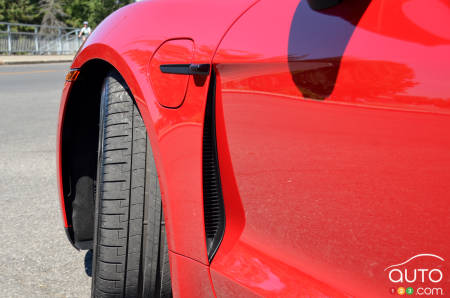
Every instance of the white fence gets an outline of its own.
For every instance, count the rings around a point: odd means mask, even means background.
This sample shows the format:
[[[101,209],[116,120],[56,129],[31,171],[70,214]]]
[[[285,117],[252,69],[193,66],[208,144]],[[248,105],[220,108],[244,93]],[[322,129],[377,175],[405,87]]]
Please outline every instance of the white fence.
[[[38,54],[42,55],[47,54],[72,54],[77,51],[82,42],[78,37],[80,29],[65,27],[56,27],[14,23],[10,23],[0,22],[0,53],[7,54]],[[53,33],[42,33],[42,31],[51,32]]]

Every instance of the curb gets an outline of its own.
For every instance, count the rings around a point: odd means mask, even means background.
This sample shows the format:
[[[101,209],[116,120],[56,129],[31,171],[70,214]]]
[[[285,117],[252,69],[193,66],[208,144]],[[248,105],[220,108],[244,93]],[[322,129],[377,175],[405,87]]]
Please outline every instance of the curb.
[[[71,62],[73,61],[73,57],[65,59],[52,59],[32,60],[15,60],[7,61],[9,60],[4,61],[0,60],[0,65],[8,65],[27,64],[34,64],[53,63],[64,63]]]

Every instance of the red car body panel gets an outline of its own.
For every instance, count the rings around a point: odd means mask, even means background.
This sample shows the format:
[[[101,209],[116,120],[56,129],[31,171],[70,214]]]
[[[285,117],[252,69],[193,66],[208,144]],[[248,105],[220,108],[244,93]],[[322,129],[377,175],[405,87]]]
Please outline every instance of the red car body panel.
[[[172,281],[172,289],[174,297],[215,297],[214,290],[211,280],[208,266],[184,256],[177,254],[173,252],[169,252],[171,277],[175,277]]]
[[[241,200],[245,213],[245,226],[239,239],[227,227],[222,245],[231,249],[220,249],[211,266],[213,282],[222,284],[215,292],[222,296],[239,282],[258,294],[271,296],[334,295],[333,289],[356,296],[384,296],[392,286],[383,271],[389,264],[423,252],[433,252],[447,260],[450,256],[450,240],[442,237],[442,231],[450,231],[448,209],[450,189],[450,133],[450,70],[450,17],[430,20],[439,7],[448,9],[449,5],[441,1],[428,2],[426,11],[422,1],[372,1],[356,27],[343,53],[333,91],[320,101],[310,99],[318,87],[299,86],[293,77],[290,54],[313,56],[295,62],[295,67],[326,83],[330,80],[320,64],[334,63],[335,53],[325,53],[320,57],[303,43],[299,53],[290,53],[295,17],[315,21],[314,12],[303,11],[296,1],[282,1],[275,11],[273,1],[262,1],[240,18],[222,41],[213,61],[219,77],[219,104],[223,110],[222,129],[226,134],[226,144],[218,144],[230,151],[221,164],[231,162],[237,186],[236,199],[224,194],[227,218],[234,212],[227,200]],[[332,18],[333,26],[350,26],[347,20],[320,16],[318,24],[309,23],[311,27],[326,26],[324,18]],[[271,22],[261,22],[261,17],[271,15]],[[299,28],[299,30],[317,30],[321,34],[328,34],[320,29]]]
[[[312,10],[306,0],[273,1],[165,1],[135,3],[115,13],[93,32],[74,61],[72,68],[79,68],[92,59],[106,60],[119,71],[130,87],[147,127],[160,177],[169,246],[174,295],[187,297],[210,296],[388,296],[392,286],[412,286],[416,289],[420,283],[392,284],[386,276],[385,268],[421,253],[432,253],[450,260],[450,218],[448,214],[450,182],[450,4],[445,1],[398,0],[348,1],[323,12]],[[161,61],[152,66],[150,61],[156,51],[166,40],[186,39],[195,42],[192,63],[212,63],[217,77],[216,99],[217,135],[220,170],[226,217],[225,235],[212,263],[208,263],[203,215],[202,162],[203,121],[209,78],[200,84],[188,79],[186,97],[165,101],[171,96],[167,87],[154,87],[168,78],[156,73]],[[58,131],[58,153],[66,103],[71,84],[67,82],[63,92]],[[449,265],[438,263],[445,275],[440,287],[450,290]],[[181,82],[175,89],[179,95],[183,86]],[[59,181],[61,186],[61,162],[59,157]]]

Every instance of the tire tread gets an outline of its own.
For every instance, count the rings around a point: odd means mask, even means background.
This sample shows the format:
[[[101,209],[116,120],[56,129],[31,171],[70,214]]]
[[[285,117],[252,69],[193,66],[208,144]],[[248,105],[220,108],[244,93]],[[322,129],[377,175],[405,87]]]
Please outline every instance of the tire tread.
[[[96,227],[93,263],[94,261],[92,297],[138,297],[144,294],[141,280],[146,269],[142,265],[148,263],[153,264],[159,260],[148,260],[148,255],[144,251],[144,206],[148,211],[148,225],[154,225],[148,231],[148,237],[152,237],[153,249],[158,249],[161,225],[161,206],[158,179],[153,159],[147,161],[150,149],[145,125],[126,84],[116,72],[112,72],[106,77],[104,95],[106,99],[102,100],[103,118],[101,122],[100,146],[98,184],[97,190]],[[145,198],[147,187],[151,197],[151,203],[146,206]],[[167,276],[163,280],[156,271],[157,282],[167,283]],[[167,255],[167,243],[165,243],[163,249],[160,253]],[[157,266],[151,265],[151,270],[158,270]],[[168,260],[163,260],[164,266],[168,266]],[[170,287],[170,275],[168,270],[165,275],[169,275],[169,289]],[[152,185],[148,186],[147,180],[152,180]],[[148,174],[148,167],[151,167],[150,178]]]

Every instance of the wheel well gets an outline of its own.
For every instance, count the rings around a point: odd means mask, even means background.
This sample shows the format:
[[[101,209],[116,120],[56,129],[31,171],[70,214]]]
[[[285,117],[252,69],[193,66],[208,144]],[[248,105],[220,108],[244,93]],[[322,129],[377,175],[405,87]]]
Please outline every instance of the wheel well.
[[[93,60],[84,64],[76,81],[72,87],[65,109],[61,140],[62,190],[64,197],[68,227],[68,233],[74,246],[79,249],[91,249],[94,232],[94,206],[97,169],[98,133],[100,101],[103,81],[108,71],[112,69],[111,65],[102,60]]]

